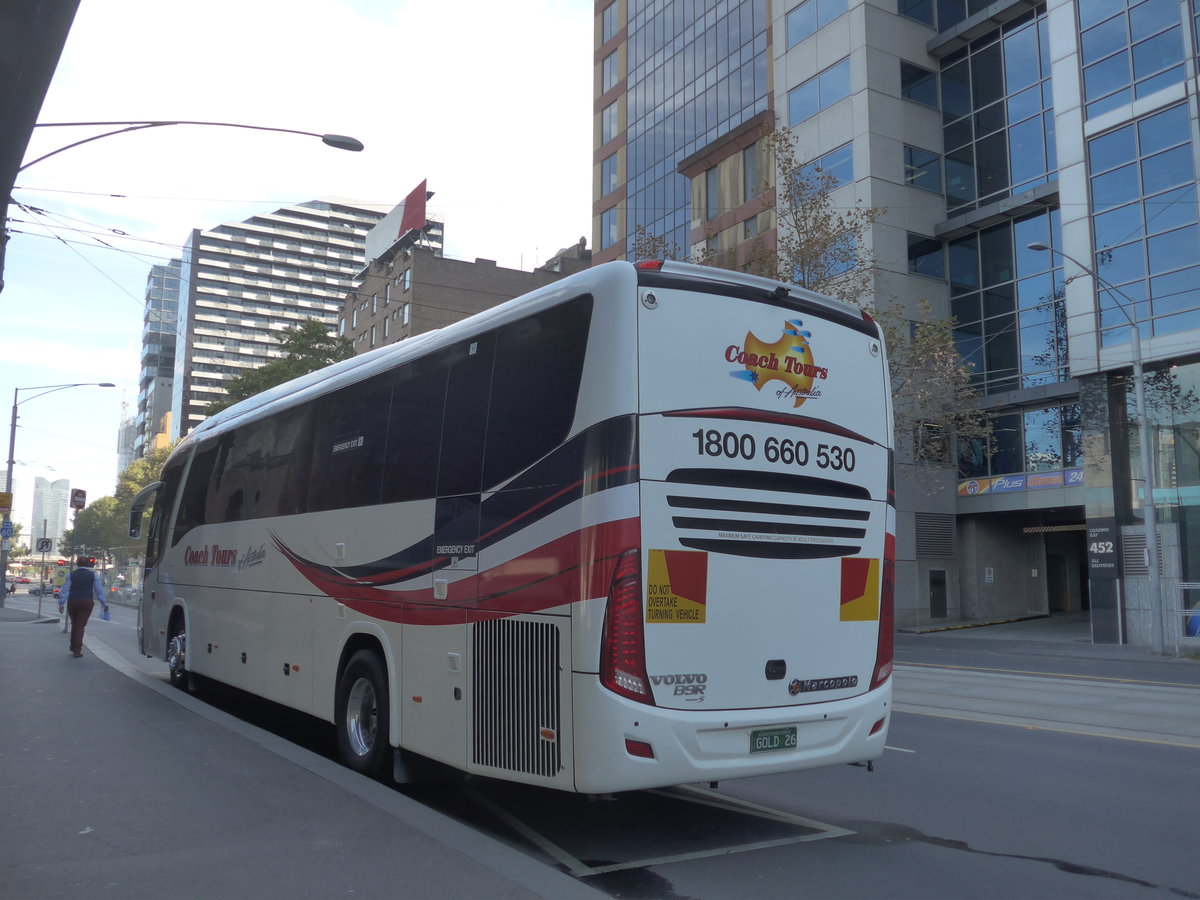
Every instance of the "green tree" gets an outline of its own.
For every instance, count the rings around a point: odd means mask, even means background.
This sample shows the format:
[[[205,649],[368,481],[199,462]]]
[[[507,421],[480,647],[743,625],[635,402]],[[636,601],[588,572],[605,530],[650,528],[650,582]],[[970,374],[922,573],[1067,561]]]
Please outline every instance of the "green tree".
[[[127,510],[130,502],[144,487],[160,479],[163,467],[175,444],[173,443],[151,451],[141,458],[134,461],[119,474],[114,497]]]
[[[92,555],[102,560],[112,556],[123,556],[134,550],[135,543],[127,536],[128,522],[128,511],[114,496],[106,496],[93,501],[84,509],[75,514],[74,527],[70,533],[71,545],[76,555]]]
[[[206,415],[212,415],[227,407],[292,379],[354,356],[353,343],[350,339],[330,336],[326,325],[311,317],[296,327],[285,330],[278,347],[283,351],[283,356],[233,378],[226,384],[227,396],[208,404]]]

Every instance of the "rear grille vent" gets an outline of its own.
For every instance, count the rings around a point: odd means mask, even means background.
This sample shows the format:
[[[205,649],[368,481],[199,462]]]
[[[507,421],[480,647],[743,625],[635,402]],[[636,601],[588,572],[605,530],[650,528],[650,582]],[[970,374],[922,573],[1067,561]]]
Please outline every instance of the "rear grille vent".
[[[955,546],[955,516],[945,514],[927,514],[917,513],[915,517],[915,530],[916,554],[918,558],[952,558],[956,555]]]
[[[813,476],[723,470],[683,469],[672,472],[666,480],[676,486],[695,485],[711,496],[719,488],[778,492],[779,501],[676,494],[666,497],[671,509],[713,514],[673,515],[672,522],[681,545],[692,549],[754,558],[777,559],[811,559],[853,556],[861,553],[871,515],[870,508],[856,508],[855,502],[871,499],[862,487]],[[806,502],[782,502],[791,496]]]
[[[498,619],[473,626],[473,674],[472,678],[473,762],[478,765],[538,776],[556,777],[561,768],[560,629],[552,623]]]

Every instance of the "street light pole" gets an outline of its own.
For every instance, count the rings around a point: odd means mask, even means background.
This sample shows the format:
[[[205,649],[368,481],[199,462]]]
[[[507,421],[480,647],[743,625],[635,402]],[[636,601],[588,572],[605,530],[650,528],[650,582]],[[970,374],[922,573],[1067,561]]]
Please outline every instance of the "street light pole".
[[[354,137],[336,134],[323,134],[300,130],[226,122],[179,120],[133,120],[125,121],[36,123],[35,128],[66,127],[102,127],[119,125],[126,126],[81,139],[49,152],[17,168],[17,175],[44,160],[70,149],[94,141],[131,131],[167,126],[186,125],[236,128],[317,137],[326,145],[338,149],[355,152],[365,149],[363,143]],[[0,292],[4,286],[3,276],[7,231],[8,190],[0,185],[0,191],[5,199],[0,205]]]
[[[15,444],[18,415],[18,408],[20,404],[56,391],[82,386],[115,387],[115,383],[75,383],[14,388],[10,427],[9,443],[5,485],[5,492],[11,495],[15,460]],[[8,539],[0,540],[0,573],[3,577],[0,587],[0,608],[4,608],[7,594],[8,576],[7,570],[9,553],[8,546]],[[18,394],[23,391],[41,391],[39,393],[20,401]]]
[[[1151,606],[1151,635],[1153,653],[1162,654],[1165,649],[1161,580],[1159,570],[1160,550],[1157,527],[1157,514],[1154,495],[1154,462],[1151,456],[1150,427],[1145,398],[1145,377],[1143,362],[1141,333],[1130,311],[1135,307],[1134,301],[1088,266],[1062,251],[1040,241],[1027,244],[1029,250],[1051,252],[1064,258],[1092,277],[1100,286],[1125,302],[1118,301],[1118,306],[1130,324],[1132,347],[1132,366],[1135,384],[1135,415],[1139,432],[1139,441],[1145,496],[1143,504],[1143,521],[1148,562]]]

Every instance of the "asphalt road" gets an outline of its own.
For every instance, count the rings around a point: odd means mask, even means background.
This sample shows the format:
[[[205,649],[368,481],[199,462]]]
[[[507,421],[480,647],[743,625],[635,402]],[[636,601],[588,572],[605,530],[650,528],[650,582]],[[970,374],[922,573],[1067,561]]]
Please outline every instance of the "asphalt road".
[[[617,898],[728,898],[997,897],[1200,897],[1200,856],[1194,848],[1196,813],[1189,791],[1200,765],[1200,741],[1191,742],[1200,702],[1200,663],[1171,663],[1087,648],[979,641],[901,642],[894,717],[887,752],[874,771],[847,766],[667,792],[637,792],[607,802],[476,779],[400,790]],[[219,691],[210,701],[319,752],[330,753],[328,726]],[[133,610],[114,606],[112,623],[93,619],[88,634],[111,645],[140,670],[164,677],[163,664],[136,655]]]

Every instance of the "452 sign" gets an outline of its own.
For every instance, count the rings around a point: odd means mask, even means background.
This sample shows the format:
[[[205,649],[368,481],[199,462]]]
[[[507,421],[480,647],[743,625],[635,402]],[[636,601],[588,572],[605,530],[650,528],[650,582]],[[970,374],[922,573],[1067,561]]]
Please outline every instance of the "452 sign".
[[[1087,537],[1089,576],[1094,579],[1116,579],[1120,577],[1120,532],[1114,517],[1088,520]]]

